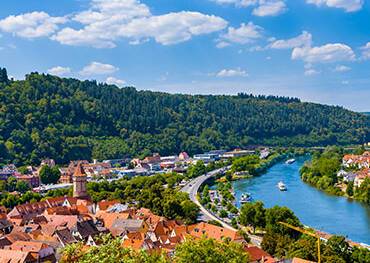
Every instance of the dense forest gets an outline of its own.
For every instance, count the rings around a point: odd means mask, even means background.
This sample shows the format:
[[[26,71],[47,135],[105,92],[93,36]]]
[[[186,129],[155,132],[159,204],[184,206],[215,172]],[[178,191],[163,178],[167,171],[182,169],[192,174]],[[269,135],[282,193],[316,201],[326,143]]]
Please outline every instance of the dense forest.
[[[184,150],[191,154],[212,149],[221,148],[245,147],[253,144],[303,146],[316,146],[320,145],[361,143],[370,139],[370,118],[365,115],[352,112],[342,108],[302,102],[298,99],[294,98],[240,94],[234,96],[190,95],[173,94],[145,91],[138,91],[134,88],[130,87],[120,89],[116,86],[98,83],[94,81],[82,81],[35,73],[27,74],[25,80],[17,81],[9,80],[5,69],[0,69],[0,163],[31,164],[39,164],[40,159],[47,157],[53,158],[61,164],[73,159],[96,159],[119,158],[126,156],[138,156],[158,152],[163,155],[177,153]]]

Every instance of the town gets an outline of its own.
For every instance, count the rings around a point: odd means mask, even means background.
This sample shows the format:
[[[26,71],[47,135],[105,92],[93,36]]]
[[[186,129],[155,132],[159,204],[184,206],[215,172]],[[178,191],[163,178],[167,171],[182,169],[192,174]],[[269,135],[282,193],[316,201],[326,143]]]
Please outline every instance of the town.
[[[42,185],[39,172],[46,166],[52,169],[56,166],[55,161],[48,159],[42,161],[39,168],[27,167],[26,174],[21,174],[14,165],[4,166],[1,172],[1,180],[8,180],[12,177],[19,182],[24,182],[34,191],[39,192],[73,186],[73,196],[62,196],[18,205],[9,211],[6,207],[0,207],[1,216],[0,262],[55,262],[61,259],[60,249],[68,245],[81,242],[87,246],[98,246],[101,234],[109,234],[113,237],[122,239],[122,248],[143,249],[149,251],[163,250],[170,255],[178,244],[189,238],[200,238],[204,236],[221,241],[226,238],[233,242],[240,243],[250,255],[253,262],[276,262],[273,257],[259,247],[249,244],[239,232],[204,222],[186,225],[180,220],[169,220],[162,216],[156,215],[146,208],[137,208],[132,204],[123,204],[115,200],[105,200],[93,203],[87,192],[87,186],[88,181],[103,179],[116,179],[125,176],[140,176],[172,171],[183,172],[191,163],[201,161],[208,163],[218,160],[244,156],[254,153],[254,151],[237,149],[232,151],[216,151],[195,155],[192,159],[184,151],[177,156],[161,157],[157,154],[147,157],[142,160],[137,159],[129,160],[112,160],[100,162],[72,161],[68,167],[58,168],[60,172],[59,184]],[[266,149],[261,157],[266,157]],[[16,191],[12,195],[22,194]]]

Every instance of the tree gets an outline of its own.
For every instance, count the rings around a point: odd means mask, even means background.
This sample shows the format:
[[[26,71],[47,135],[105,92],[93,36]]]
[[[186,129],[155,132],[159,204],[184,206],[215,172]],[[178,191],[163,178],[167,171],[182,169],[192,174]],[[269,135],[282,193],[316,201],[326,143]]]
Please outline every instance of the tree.
[[[232,164],[231,170],[234,172],[248,171],[251,175],[255,175],[257,166],[260,164],[260,158],[256,155],[249,155],[247,156],[235,159]]]
[[[31,189],[30,185],[26,182],[22,181],[17,181],[15,189],[17,189],[15,190],[21,193],[24,193],[30,190],[31,190]]]
[[[353,196],[354,192],[354,183],[353,181],[349,181],[347,185],[347,187],[346,192],[348,196]]]
[[[342,261],[343,262],[349,262],[350,260],[350,249],[351,249],[348,243],[345,238],[346,237],[340,236],[333,236],[331,237],[330,237],[326,244],[323,254],[324,259],[325,258],[335,258],[342,259]],[[341,261],[337,261],[340,262],[341,262]]]
[[[8,178],[6,186],[7,191],[12,192],[16,190],[17,180],[15,177],[12,176]]]
[[[89,247],[91,248],[84,247],[82,243],[73,244],[69,245],[63,249],[62,253],[61,262],[64,263],[79,263],[100,262],[104,263],[117,262],[124,263],[122,262],[143,263],[169,263],[169,261],[164,254],[160,253],[153,253],[149,254],[143,250],[136,251],[129,248],[122,248],[122,239],[113,239],[109,236],[101,236],[100,239],[101,245],[97,247]]]
[[[239,219],[241,224],[245,226],[249,225],[253,227],[253,231],[255,234],[256,227],[264,227],[265,225],[265,210],[262,202],[258,201],[259,202],[251,203],[246,203],[241,207]]]
[[[56,166],[52,168],[47,165],[44,165],[40,170],[39,175],[42,183],[45,184],[53,184],[57,183],[61,175],[59,170],[57,166]]]
[[[265,213],[266,217],[266,228],[276,233],[278,233],[284,235],[288,235],[295,238],[297,237],[297,232],[293,230],[279,224],[279,222],[285,222],[295,226],[301,226],[301,224],[299,220],[295,215],[289,208],[285,207],[274,206],[274,207],[268,209],[267,208]]]
[[[228,262],[239,263],[244,263],[249,261],[249,257],[247,253],[243,249],[242,245],[232,242],[221,242],[211,239],[202,238],[198,240],[191,239],[187,239],[184,243],[179,244],[176,248],[175,253],[173,258],[173,262],[179,263],[198,262],[209,263]]]

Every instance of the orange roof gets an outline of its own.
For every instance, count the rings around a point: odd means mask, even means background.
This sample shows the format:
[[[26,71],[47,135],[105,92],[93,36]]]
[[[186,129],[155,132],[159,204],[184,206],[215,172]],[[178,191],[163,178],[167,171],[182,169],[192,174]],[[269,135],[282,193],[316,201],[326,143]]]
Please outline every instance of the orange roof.
[[[197,224],[196,224],[194,228],[190,231],[190,235],[194,237],[200,238],[204,235],[208,238],[212,238],[217,240],[221,240],[224,238],[229,238],[233,241],[239,240],[243,240],[243,238],[235,231],[225,228],[206,223],[202,222]]]
[[[103,211],[104,209],[104,211],[108,209],[110,206],[120,203],[120,202],[116,200],[108,201],[104,200],[100,202],[98,202],[97,206],[98,204],[99,209]]]
[[[293,258],[292,263],[316,263],[313,261],[306,260],[299,258]]]
[[[111,228],[113,224],[116,219],[128,219],[130,218],[130,214],[128,212],[120,213],[109,213],[104,211],[100,211],[97,215],[97,218],[99,218],[104,222],[104,226],[109,229],[110,228]]]
[[[258,262],[263,259],[272,258],[269,254],[260,248],[256,246],[252,246],[248,247],[245,247],[244,249],[250,256],[250,261],[255,262],[253,261],[258,261]],[[272,262],[274,262],[273,260]]]
[[[78,162],[78,163],[75,169],[74,174],[75,177],[82,177],[86,176],[86,175],[83,168],[82,167],[81,162]]]
[[[141,249],[144,243],[144,239],[140,240],[141,239],[127,239],[122,242],[122,247],[127,248],[131,248],[137,250]]]
[[[3,263],[20,263],[27,262],[27,261],[29,258],[30,254],[29,252],[12,250],[2,249],[0,249],[0,262]]]
[[[25,251],[28,252],[34,252],[38,253],[41,250],[48,247],[48,245],[44,243],[40,242],[30,241],[17,241],[10,245],[11,250]]]

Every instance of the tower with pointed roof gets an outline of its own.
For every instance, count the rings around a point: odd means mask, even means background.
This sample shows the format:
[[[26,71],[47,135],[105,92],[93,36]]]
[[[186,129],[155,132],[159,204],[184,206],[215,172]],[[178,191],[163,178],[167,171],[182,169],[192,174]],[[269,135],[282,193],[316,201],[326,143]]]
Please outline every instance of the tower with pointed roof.
[[[87,177],[82,167],[81,162],[78,162],[73,175],[73,197],[74,197],[82,199],[88,199],[89,197],[87,190],[86,183],[87,185]]]

